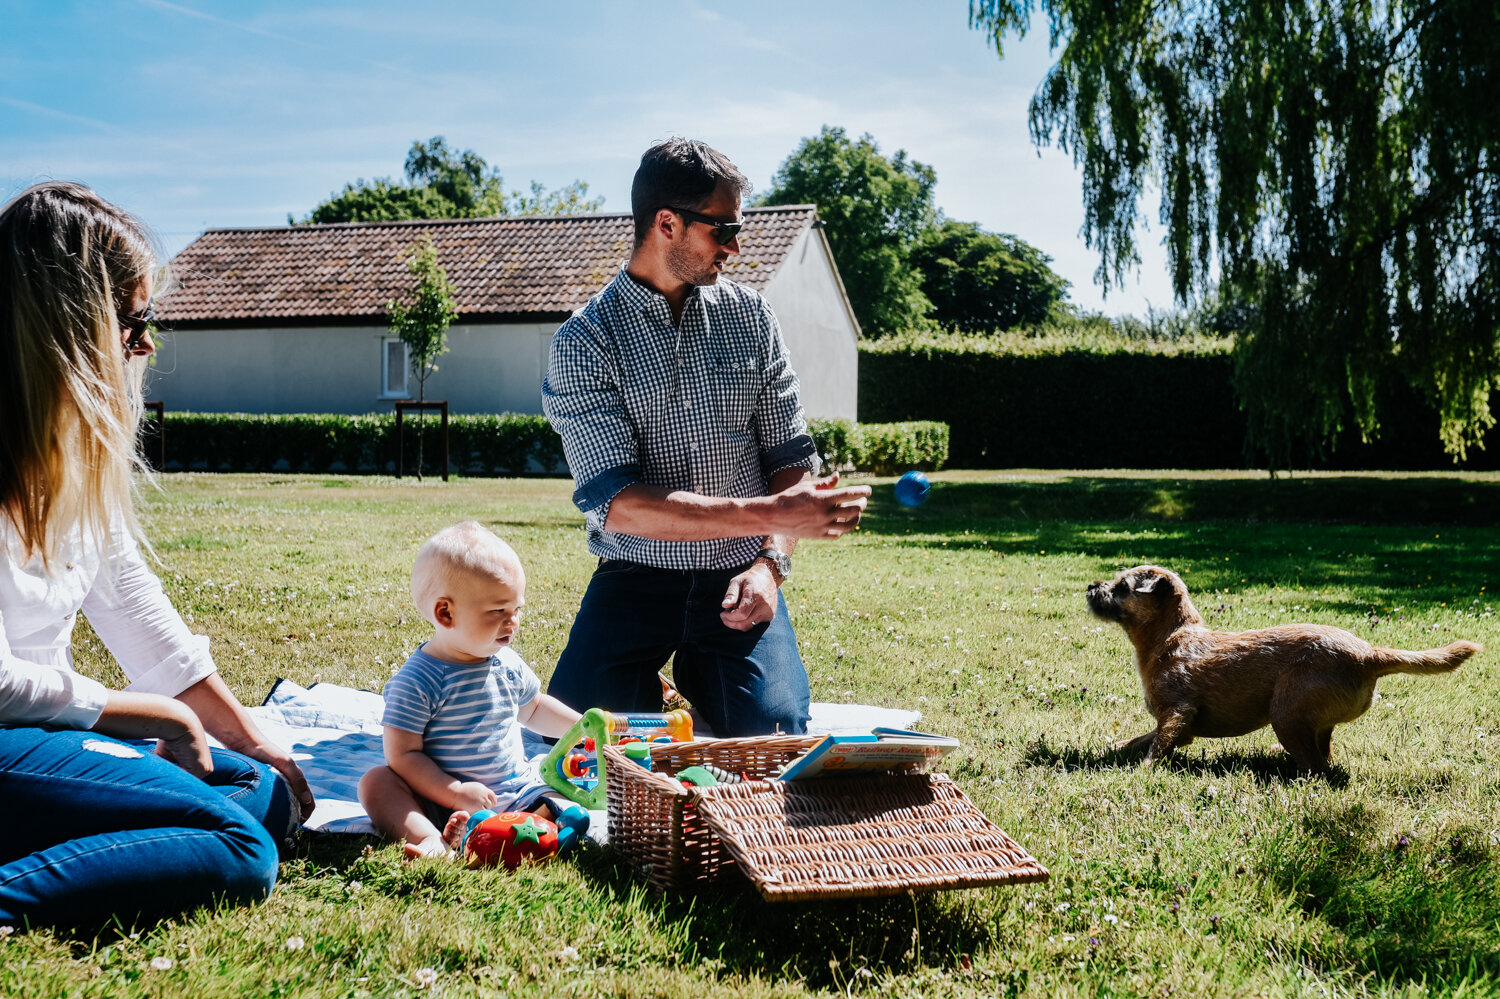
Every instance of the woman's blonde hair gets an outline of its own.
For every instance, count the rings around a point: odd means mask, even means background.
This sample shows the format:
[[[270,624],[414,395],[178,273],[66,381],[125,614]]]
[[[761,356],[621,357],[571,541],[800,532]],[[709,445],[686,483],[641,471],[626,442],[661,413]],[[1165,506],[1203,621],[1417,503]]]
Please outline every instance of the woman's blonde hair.
[[[23,562],[37,556],[50,574],[75,527],[103,546],[117,517],[139,537],[132,501],[133,472],[144,467],[136,445],[145,361],[126,359],[117,313],[128,309],[136,291],[158,265],[151,234],[133,217],[76,182],[49,182],[32,186],[0,209],[0,509],[19,535]]]

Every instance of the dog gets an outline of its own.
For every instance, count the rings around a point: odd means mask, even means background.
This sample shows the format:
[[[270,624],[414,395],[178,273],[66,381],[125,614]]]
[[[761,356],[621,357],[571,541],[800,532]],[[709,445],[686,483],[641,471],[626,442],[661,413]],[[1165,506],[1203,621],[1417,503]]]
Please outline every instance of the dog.
[[[1458,640],[1442,648],[1415,652],[1376,647],[1344,629],[1301,623],[1242,632],[1215,632],[1205,626],[1180,576],[1160,566],[1141,565],[1087,587],[1087,606],[1096,617],[1120,623],[1131,642],[1147,709],[1157,721],[1155,730],[1111,748],[1147,753],[1143,765],[1151,766],[1196,738],[1223,738],[1243,735],[1270,725],[1300,771],[1327,774],[1333,726],[1356,720],[1370,707],[1378,678],[1395,673],[1432,674],[1452,671],[1483,648],[1475,643]]]

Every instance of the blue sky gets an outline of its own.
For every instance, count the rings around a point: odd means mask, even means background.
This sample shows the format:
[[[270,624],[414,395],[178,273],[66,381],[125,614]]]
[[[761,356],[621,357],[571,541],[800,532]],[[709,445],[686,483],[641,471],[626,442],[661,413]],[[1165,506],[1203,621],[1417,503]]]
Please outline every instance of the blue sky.
[[[1105,299],[1092,279],[1098,258],[1083,245],[1079,175],[1067,155],[1031,145],[1026,126],[1027,103],[1050,63],[1045,29],[1009,45],[1004,62],[968,24],[966,0],[847,2],[764,0],[738,6],[683,0],[591,2],[258,2],[254,0],[0,0],[0,198],[49,177],[82,180],[147,221],[173,254],[206,227],[284,225],[356,178],[399,177],[411,141],[439,135],[501,168],[509,188],[584,180],[610,211],[628,211],[630,177],[644,147],[673,133],[703,138],[729,154],[761,190],[798,142],[828,124],[873,136],[887,155],[903,149],[938,172],[937,203],[949,216],[1020,236],[1050,254],[1080,306],[1116,314],[1172,305],[1158,229],[1140,234],[1144,266]]]

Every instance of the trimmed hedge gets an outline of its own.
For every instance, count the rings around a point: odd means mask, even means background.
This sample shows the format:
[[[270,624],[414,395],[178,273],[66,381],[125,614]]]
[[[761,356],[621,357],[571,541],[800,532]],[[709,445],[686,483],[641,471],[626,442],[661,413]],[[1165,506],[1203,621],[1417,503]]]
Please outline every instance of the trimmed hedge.
[[[165,470],[181,470],[391,474],[396,471],[397,447],[393,414],[340,415],[332,414],[207,414],[169,411],[166,415]],[[567,475],[561,441],[543,415],[450,415],[449,428],[450,466],[453,473],[471,476]],[[808,428],[829,467],[884,473],[907,468],[938,469],[947,462],[948,427],[927,421],[866,425],[839,420],[813,420]],[[424,474],[442,473],[442,440],[439,417],[428,413],[425,423]],[[408,415],[402,426],[403,460],[406,474],[416,474],[417,419]],[[148,414],[146,454],[155,457],[154,414]]]
[[[166,415],[165,469],[171,470],[395,473],[398,447],[393,414],[340,415],[334,414],[206,414],[169,411]],[[454,473],[477,476],[561,473],[565,468],[561,443],[543,415],[502,414],[498,415],[453,415],[449,422],[450,467]],[[442,436],[439,416],[428,413],[423,428],[425,474],[442,473]],[[410,415],[403,422],[401,442],[406,473],[415,475],[418,444],[418,420]]]
[[[809,431],[828,470],[856,470],[879,474],[890,474],[911,469],[939,470],[948,463],[950,430],[946,424],[933,421],[909,421],[875,424],[866,424],[843,420],[809,420]]]
[[[944,421],[951,430],[950,465],[972,468],[1264,468],[1260,457],[1246,454],[1246,425],[1233,385],[1233,362],[1228,341],[1068,344],[1059,338],[994,338],[926,333],[863,343],[860,347],[859,395],[861,419],[876,421],[927,419]],[[1382,437],[1364,444],[1353,429],[1342,434],[1328,454],[1312,468],[1408,470],[1500,468],[1500,428],[1490,431],[1484,449],[1471,449],[1467,461],[1455,464],[1440,448],[1437,413],[1402,380],[1394,377],[1381,391]],[[1500,413],[1499,393],[1491,406]]]

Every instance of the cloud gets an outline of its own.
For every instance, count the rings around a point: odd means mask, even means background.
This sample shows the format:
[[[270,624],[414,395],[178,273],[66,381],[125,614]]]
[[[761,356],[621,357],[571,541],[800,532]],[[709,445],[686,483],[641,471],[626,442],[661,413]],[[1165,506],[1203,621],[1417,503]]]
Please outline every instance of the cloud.
[[[124,133],[125,130],[109,123],[85,116],[78,115],[31,102],[0,96],[0,103],[10,106],[22,111],[83,125],[104,132],[116,135]]]

